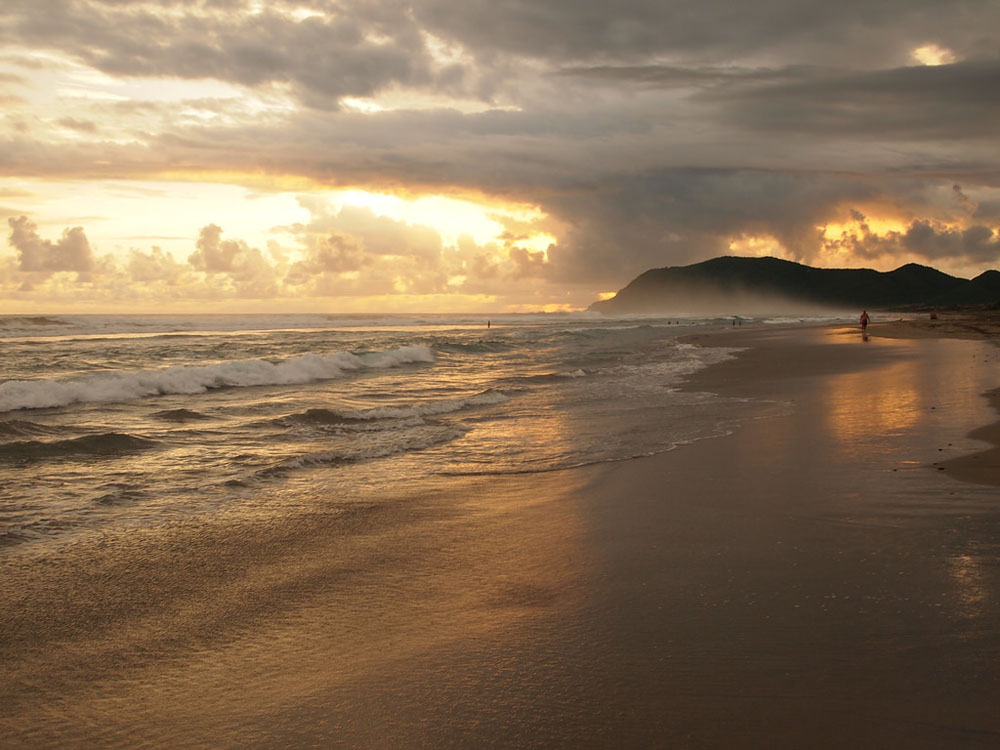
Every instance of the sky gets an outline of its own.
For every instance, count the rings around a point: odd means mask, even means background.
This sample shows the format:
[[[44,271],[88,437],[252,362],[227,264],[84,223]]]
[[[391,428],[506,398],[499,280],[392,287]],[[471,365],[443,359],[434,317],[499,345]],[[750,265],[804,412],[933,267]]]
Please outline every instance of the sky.
[[[522,0],[2,0],[0,18],[0,218],[8,234],[0,247],[0,313],[135,312],[518,312],[575,310],[610,295],[648,268],[684,265],[723,255],[774,256],[822,267],[894,268],[913,261],[968,278],[1000,265],[1000,2],[981,0]]]

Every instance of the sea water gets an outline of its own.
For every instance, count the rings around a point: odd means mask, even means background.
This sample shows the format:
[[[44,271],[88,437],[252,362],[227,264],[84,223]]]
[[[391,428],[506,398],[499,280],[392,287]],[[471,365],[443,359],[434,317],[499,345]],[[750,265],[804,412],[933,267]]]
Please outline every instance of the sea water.
[[[682,390],[684,376],[734,355],[733,349],[699,347],[682,341],[684,334],[731,327],[732,318],[606,318],[589,314],[502,316],[353,316],[321,315],[75,316],[0,317],[0,555],[110,529],[141,528],[225,513],[286,512],[313,504],[371,501],[427,477],[554,471],[597,462],[617,461],[669,450],[685,443],[726,434],[740,422],[786,407]],[[746,319],[742,325],[768,325],[768,319]]]

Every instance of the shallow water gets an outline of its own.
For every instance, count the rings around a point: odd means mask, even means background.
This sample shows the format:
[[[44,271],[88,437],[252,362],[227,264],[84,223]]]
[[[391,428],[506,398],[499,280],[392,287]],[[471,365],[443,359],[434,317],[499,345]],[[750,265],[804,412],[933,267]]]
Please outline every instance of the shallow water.
[[[0,337],[5,353],[0,395],[0,547],[10,548],[108,528],[140,528],[208,513],[259,513],[263,504],[307,502],[295,492],[307,476],[311,498],[318,482],[341,502],[405,482],[437,475],[537,472],[657,453],[694,440],[725,434],[742,419],[782,408],[780,404],[756,403],[676,390],[683,377],[732,353],[679,343],[681,335],[731,325],[731,319],[607,319],[591,316],[539,316],[467,317],[200,316],[85,316],[0,318]],[[768,322],[745,319],[748,327]]]

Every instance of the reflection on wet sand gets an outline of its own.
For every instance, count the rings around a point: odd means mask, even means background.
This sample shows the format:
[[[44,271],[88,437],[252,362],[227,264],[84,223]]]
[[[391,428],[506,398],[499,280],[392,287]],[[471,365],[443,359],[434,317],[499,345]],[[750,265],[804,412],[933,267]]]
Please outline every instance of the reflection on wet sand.
[[[950,572],[955,585],[955,594],[961,606],[960,610],[963,615],[971,619],[981,617],[986,614],[988,608],[992,608],[992,593],[989,587],[989,579],[983,567],[984,560],[979,555],[967,554],[954,555],[949,561]]]
[[[531,639],[520,625],[548,617],[571,620],[587,558],[580,546],[581,522],[564,498],[575,489],[573,479],[552,477],[509,480],[502,496],[490,480],[456,481],[342,515],[315,513],[280,522],[194,526],[136,539],[104,539],[98,545],[7,571],[0,593],[18,592],[19,613],[8,611],[0,623],[9,637],[0,652],[8,677],[2,689],[6,730],[28,748],[65,746],[108,747],[194,747],[210,736],[215,747],[267,746],[270,733],[291,731],[268,720],[294,706],[322,706],[327,727],[309,726],[313,736],[332,742],[358,712],[358,684],[403,679],[411,665],[430,655],[483,647],[500,652],[507,639]],[[430,673],[411,694],[424,701],[442,675]],[[60,609],[52,610],[49,593],[62,587]],[[368,705],[359,713],[378,718],[380,708]],[[100,621],[85,613],[101,610]]]
[[[884,440],[916,426],[921,419],[922,393],[918,386],[919,375],[916,371],[917,365],[914,361],[903,361],[879,370],[838,374],[826,379],[824,398],[829,408],[823,415],[826,427],[845,455],[859,456],[884,447]]]
[[[890,452],[892,441],[934,432],[935,426],[948,419],[947,411],[960,410],[964,413],[983,411],[982,384],[989,379],[990,361],[978,353],[982,345],[952,340],[923,341],[920,346],[937,351],[934,357],[912,357],[910,342],[877,340],[872,342],[876,347],[889,347],[899,352],[901,357],[888,366],[871,370],[833,374],[824,379],[824,398],[829,408],[823,416],[825,425],[845,455],[856,457]],[[961,435],[949,435],[952,441]]]

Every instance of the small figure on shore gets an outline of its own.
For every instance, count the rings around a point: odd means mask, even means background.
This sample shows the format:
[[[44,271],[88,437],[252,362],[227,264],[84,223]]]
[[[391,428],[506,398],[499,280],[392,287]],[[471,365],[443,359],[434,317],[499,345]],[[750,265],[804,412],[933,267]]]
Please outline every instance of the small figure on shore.
[[[868,313],[865,311],[863,311],[860,317],[860,325],[862,333],[864,334],[870,319]]]
[[[491,321],[489,320],[487,320],[487,328],[490,329],[491,327]]]

